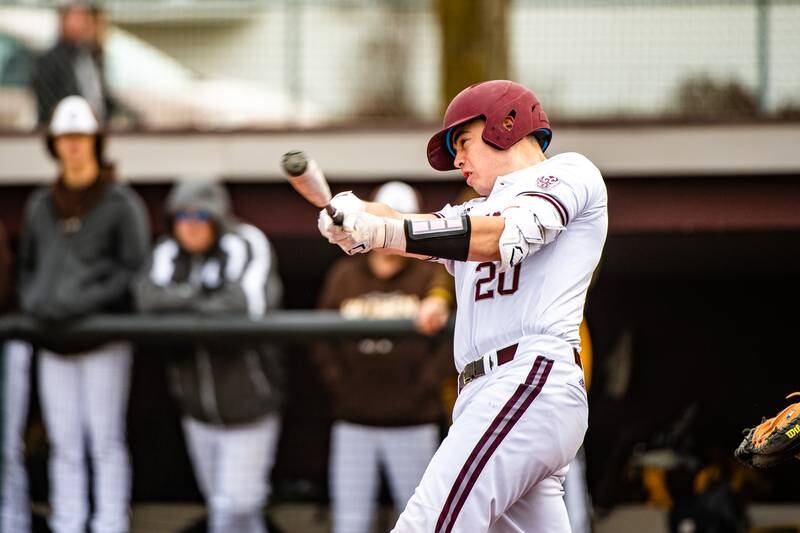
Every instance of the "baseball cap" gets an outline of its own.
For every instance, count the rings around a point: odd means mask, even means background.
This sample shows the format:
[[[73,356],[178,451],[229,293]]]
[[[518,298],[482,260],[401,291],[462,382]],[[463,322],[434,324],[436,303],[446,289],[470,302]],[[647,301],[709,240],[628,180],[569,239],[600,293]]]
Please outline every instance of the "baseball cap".
[[[87,101],[83,98],[79,96],[73,95],[65,98],[59,102],[53,113],[49,128],[49,134],[54,137],[70,134],[81,134],[94,135],[99,132],[99,123]]]
[[[398,181],[390,181],[378,188],[374,195],[374,201],[386,204],[397,212],[404,213],[418,213],[420,209],[417,193],[412,187],[405,183]]]

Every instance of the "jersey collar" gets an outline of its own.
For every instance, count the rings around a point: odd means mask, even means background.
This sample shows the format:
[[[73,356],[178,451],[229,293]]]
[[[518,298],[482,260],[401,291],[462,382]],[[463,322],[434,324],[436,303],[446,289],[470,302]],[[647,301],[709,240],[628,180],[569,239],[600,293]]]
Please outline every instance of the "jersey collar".
[[[503,189],[529,177],[534,173],[534,169],[538,173],[542,165],[545,165],[549,160],[547,159],[534,165],[517,170],[505,175],[498,176],[491,191],[489,197],[499,192]]]

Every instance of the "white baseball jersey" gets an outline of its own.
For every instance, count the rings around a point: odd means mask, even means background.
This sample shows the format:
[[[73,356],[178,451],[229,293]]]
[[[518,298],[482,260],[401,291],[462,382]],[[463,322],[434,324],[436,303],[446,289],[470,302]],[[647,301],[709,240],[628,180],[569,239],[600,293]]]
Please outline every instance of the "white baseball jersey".
[[[503,273],[499,273],[499,262],[467,262],[445,261],[447,268],[454,275],[458,308],[454,342],[455,364],[459,372],[471,361],[490,351],[512,345],[525,337],[525,349],[550,354],[580,348],[579,330],[587,291],[593,272],[599,261],[607,232],[607,191],[600,172],[586,157],[576,153],[563,153],[533,166],[497,178],[490,196],[473,200],[457,206],[446,205],[437,215],[445,218],[463,215],[501,216],[504,209],[516,206],[524,208],[536,199],[536,209],[541,210],[541,199],[545,200],[557,214],[565,228],[554,240],[516,266]]]

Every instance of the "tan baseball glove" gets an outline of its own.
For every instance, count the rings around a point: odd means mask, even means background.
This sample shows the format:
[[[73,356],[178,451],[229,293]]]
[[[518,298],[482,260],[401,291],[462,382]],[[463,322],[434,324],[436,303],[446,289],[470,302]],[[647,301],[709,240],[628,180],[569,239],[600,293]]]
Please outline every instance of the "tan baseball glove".
[[[783,409],[778,415],[770,419],[766,419],[754,428],[744,430],[745,438],[735,451],[736,458],[748,466],[760,468],[765,468],[773,466],[795,457],[800,459],[800,402],[796,402]],[[789,395],[787,399],[797,396],[800,397],[800,392],[796,392]]]

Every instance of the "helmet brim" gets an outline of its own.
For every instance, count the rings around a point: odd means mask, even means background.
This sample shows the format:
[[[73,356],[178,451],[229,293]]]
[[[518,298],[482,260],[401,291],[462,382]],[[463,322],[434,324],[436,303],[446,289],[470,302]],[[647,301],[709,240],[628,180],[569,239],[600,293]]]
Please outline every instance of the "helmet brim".
[[[439,171],[447,171],[455,169],[455,155],[452,146],[448,146],[450,142],[450,132],[456,127],[464,124],[483,116],[478,114],[447,125],[431,137],[428,143],[427,150],[428,161],[432,168]]]

